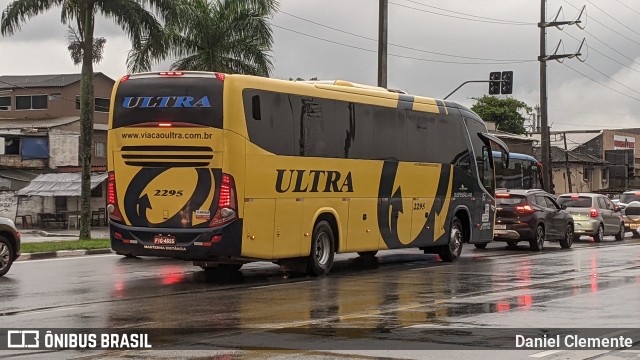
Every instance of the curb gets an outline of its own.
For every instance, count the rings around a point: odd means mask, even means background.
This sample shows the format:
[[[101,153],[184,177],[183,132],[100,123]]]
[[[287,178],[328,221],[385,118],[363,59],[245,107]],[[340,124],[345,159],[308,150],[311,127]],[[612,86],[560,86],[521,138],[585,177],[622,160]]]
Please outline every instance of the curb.
[[[51,252],[27,253],[22,254],[16,261],[34,260],[55,258],[72,257],[88,255],[111,254],[112,251],[109,247],[104,249],[77,250],[66,250]]]

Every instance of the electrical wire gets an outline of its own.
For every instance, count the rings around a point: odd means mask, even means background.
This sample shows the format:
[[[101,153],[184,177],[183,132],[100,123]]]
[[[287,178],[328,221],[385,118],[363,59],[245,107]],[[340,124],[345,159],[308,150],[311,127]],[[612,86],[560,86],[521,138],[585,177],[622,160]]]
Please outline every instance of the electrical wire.
[[[640,91],[638,91],[632,88],[617,80],[601,71],[587,63],[588,62],[583,62],[583,64],[584,64],[595,71],[613,81],[627,89],[632,91],[639,95],[640,95]]]
[[[508,20],[479,16],[471,14],[450,10],[434,6],[430,4],[426,4],[418,1],[412,0],[405,0],[405,1],[426,7],[432,8],[443,11],[452,13],[480,19],[497,21],[515,25],[537,25],[536,23],[532,23],[517,21]]]
[[[631,7],[619,0],[614,0],[616,1],[625,7],[632,11],[637,12],[635,13],[640,14],[640,11],[637,10]]]
[[[633,29],[611,15],[599,7],[591,1],[589,0],[587,0],[587,2],[603,13],[610,18],[617,22],[621,25],[629,30],[634,33],[638,35],[640,35],[640,32],[638,32]]]
[[[390,4],[400,7],[411,9],[417,11],[445,17],[453,18],[470,21],[476,22],[489,23],[503,25],[529,26],[532,24],[526,23],[518,23],[499,21],[484,20],[458,16],[439,13],[437,12],[421,9],[389,1],[389,5]]]
[[[620,91],[605,84],[604,84],[597,80],[573,68],[565,63],[561,63],[570,69],[575,72],[590,80],[599,84],[604,87],[609,89],[619,94],[629,98],[640,102],[640,99],[624,93]]]
[[[492,62],[462,62],[439,60],[422,58],[402,55],[390,53],[388,53],[388,57],[393,57],[427,62],[442,63],[448,64],[471,65],[492,65],[511,64],[515,64],[528,63],[533,62],[533,60],[521,61]],[[308,34],[281,26],[272,23],[271,26],[287,31],[301,35],[330,43],[364,51],[377,54],[377,50],[368,49],[331,40]]]
[[[388,45],[410,50],[431,54],[443,56],[450,57],[474,60],[487,61],[512,62],[512,61],[519,62],[535,62],[538,60],[516,59],[504,59],[484,58],[455,55],[431,51],[406,46],[392,43],[388,43]],[[312,24],[356,37],[375,42],[377,43],[379,41],[377,39],[357,34],[340,29],[317,22],[308,19],[283,11],[279,11],[279,12],[291,17],[307,22]]]
[[[636,72],[640,73],[640,70],[636,69],[625,64],[609,56],[595,48],[591,46],[588,46],[588,48],[609,59],[610,60],[615,62],[620,65]],[[581,40],[567,32],[564,33],[578,41],[582,41]]]

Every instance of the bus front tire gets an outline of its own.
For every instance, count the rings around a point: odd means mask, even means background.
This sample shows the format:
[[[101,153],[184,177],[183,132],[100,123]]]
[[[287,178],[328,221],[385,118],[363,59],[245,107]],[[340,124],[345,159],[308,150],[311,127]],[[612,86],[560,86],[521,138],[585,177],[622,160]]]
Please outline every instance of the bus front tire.
[[[455,216],[452,221],[450,226],[449,237],[449,243],[440,247],[439,256],[442,261],[448,262],[452,262],[458,259],[461,253],[464,239],[464,228],[461,221]]]
[[[323,220],[316,223],[314,227],[311,244],[310,254],[307,260],[307,273],[311,276],[325,276],[329,271],[333,263],[335,250],[335,238],[330,224],[326,221]]]

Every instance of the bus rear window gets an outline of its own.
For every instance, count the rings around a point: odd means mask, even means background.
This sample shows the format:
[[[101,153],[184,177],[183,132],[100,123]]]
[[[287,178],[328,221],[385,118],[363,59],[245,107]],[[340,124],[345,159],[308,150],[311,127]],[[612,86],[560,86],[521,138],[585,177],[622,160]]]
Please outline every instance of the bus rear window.
[[[590,197],[585,196],[582,196],[578,197],[561,197],[558,199],[558,203],[566,205],[567,207],[580,208],[591,208],[592,206],[592,198]]]
[[[183,76],[159,77],[132,78],[119,84],[115,99],[112,128],[159,123],[178,123],[191,124],[210,127],[222,128],[223,110],[223,81],[216,78]]]

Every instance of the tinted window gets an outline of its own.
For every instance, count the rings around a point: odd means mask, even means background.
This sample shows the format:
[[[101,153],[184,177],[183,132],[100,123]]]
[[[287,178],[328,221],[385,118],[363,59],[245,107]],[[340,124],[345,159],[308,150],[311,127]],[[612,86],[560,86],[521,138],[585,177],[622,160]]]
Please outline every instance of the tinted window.
[[[620,199],[620,202],[623,203],[627,204],[634,201],[640,201],[640,194],[630,193],[628,194],[623,194]]]
[[[117,128],[127,126],[150,122],[178,122],[201,125],[211,127],[222,128],[223,104],[223,82],[215,78],[201,77],[186,77],[156,77],[132,79],[120,83],[116,96],[114,108],[113,128]]]
[[[549,207],[546,201],[546,197],[543,195],[535,195],[534,198],[537,205],[542,207],[547,208]]]
[[[545,201],[546,203],[548,208],[555,209],[559,209],[559,208],[558,204],[554,200],[547,196],[545,196]]]
[[[524,196],[514,195],[507,196],[509,197],[499,196],[496,199],[497,206],[498,205],[517,205],[521,204],[526,203],[526,199]]]
[[[294,132],[292,110],[288,95],[269,92],[260,92],[253,90],[245,90],[243,94],[245,115],[249,136],[253,143],[268,151],[281,155],[296,155],[296,148],[294,142]]]
[[[607,209],[606,203],[604,199],[605,198],[599,197],[596,199],[598,200],[598,204],[600,209]]]
[[[592,198],[590,197],[585,196],[575,197],[566,196],[562,196],[558,199],[558,203],[566,205],[567,207],[582,208],[588,208],[592,207]]]
[[[472,119],[465,119],[475,156],[475,161],[479,177],[484,187],[489,193],[493,193],[494,179],[494,172],[491,163],[492,153],[490,148],[481,138],[479,134],[488,132],[483,123],[481,123]]]

